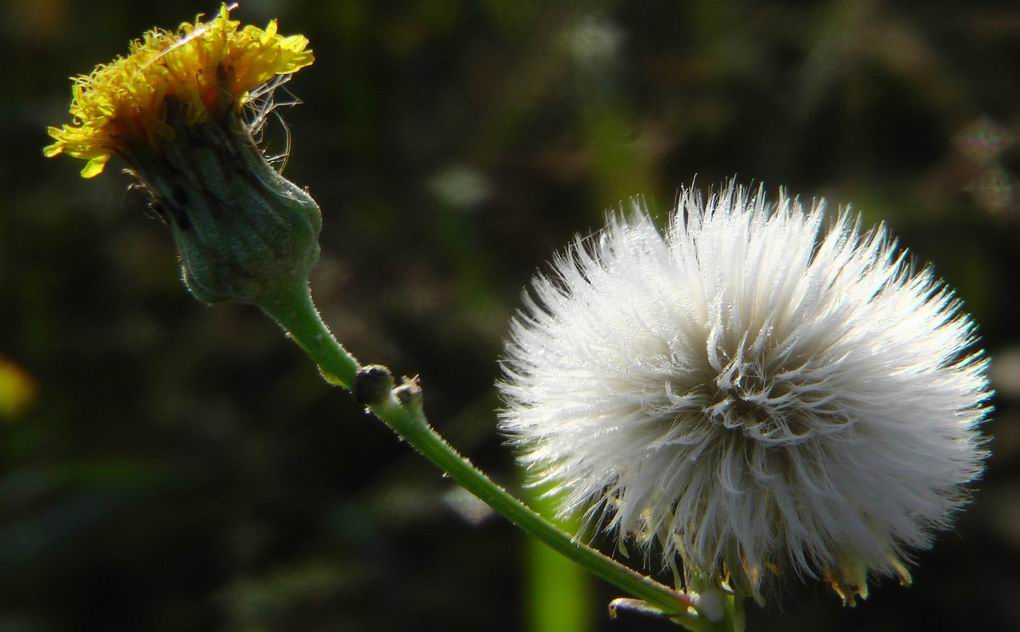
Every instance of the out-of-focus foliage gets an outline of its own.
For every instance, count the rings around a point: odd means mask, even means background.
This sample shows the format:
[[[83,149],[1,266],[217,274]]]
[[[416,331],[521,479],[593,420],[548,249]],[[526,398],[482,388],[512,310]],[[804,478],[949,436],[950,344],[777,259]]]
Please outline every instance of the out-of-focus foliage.
[[[0,419],[20,417],[31,403],[35,395],[35,386],[33,381],[23,370],[0,357]]]
[[[749,612],[749,630],[1015,629],[1020,626],[1020,425],[1020,308],[1020,150],[1020,9],[1011,3],[899,2],[576,2],[409,0],[405,2],[244,0],[237,15],[256,24],[278,15],[283,31],[308,35],[318,61],[287,86],[306,103],[286,112],[294,147],[286,174],[312,192],[324,210],[323,255],[312,282],[326,320],[359,358],[423,377],[431,419],[450,440],[503,483],[519,480],[495,427],[493,387],[502,337],[526,280],[575,234],[596,230],[606,210],[639,193],[663,217],[682,182],[707,187],[733,175],[856,206],[870,222],[882,220],[960,291],[993,358],[998,410],[988,427],[993,454],[972,506],[930,552],[920,554],[910,590],[886,580],[857,610],[845,611],[824,590],[789,577],[782,605]],[[34,392],[29,402],[4,408],[0,432],[0,630],[522,630],[527,624],[526,548],[516,530],[475,506],[349,399],[320,383],[313,367],[258,312],[241,306],[202,307],[183,292],[169,235],[114,168],[102,179],[82,181],[73,160],[44,161],[45,126],[65,120],[70,76],[125,51],[127,41],[154,25],[173,27],[216,2],[10,0],[0,6],[0,49],[7,61],[0,103],[0,356]],[[616,591],[592,581],[592,630],[666,630],[662,622],[604,618],[602,606]]]

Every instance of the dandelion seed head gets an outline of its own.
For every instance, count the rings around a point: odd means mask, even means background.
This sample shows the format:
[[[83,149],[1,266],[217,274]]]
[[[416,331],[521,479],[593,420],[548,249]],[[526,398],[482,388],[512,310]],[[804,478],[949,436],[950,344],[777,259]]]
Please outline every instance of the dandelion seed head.
[[[927,548],[967,499],[966,485],[981,473],[985,451],[977,428],[987,414],[986,359],[975,347],[975,326],[951,291],[927,268],[915,269],[883,225],[863,231],[859,217],[847,210],[828,218],[822,201],[808,207],[782,193],[771,203],[760,186],[755,192],[732,184],[703,201],[698,192],[683,190],[668,229],[660,232],[638,202],[630,216],[613,215],[604,231],[576,242],[554,260],[551,273],[537,276],[511,329],[500,388],[507,404],[500,421],[535,483],[548,484],[563,498],[562,513],[579,512],[646,551],[660,551],[664,567],[680,556],[686,572],[729,581],[735,588],[760,599],[763,579],[784,572],[826,580],[849,603],[866,594],[868,574],[893,574],[907,582],[910,551]]]

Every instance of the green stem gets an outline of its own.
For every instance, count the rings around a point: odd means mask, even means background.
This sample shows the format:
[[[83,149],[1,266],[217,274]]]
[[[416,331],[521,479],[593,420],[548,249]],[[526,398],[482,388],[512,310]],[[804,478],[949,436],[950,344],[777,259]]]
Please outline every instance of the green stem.
[[[507,492],[464,458],[429,425],[421,406],[421,392],[417,385],[411,384],[388,392],[382,400],[369,406],[371,411],[426,458],[489,506],[531,535],[608,582],[666,613],[672,620],[693,630],[720,630],[720,627],[687,610],[695,605],[692,597],[674,590],[615,561],[566,533]],[[327,382],[352,389],[359,366],[357,361],[337,342],[319,316],[306,287],[290,292],[282,293],[262,302],[262,309],[281,325],[295,342],[315,361]]]
[[[690,586],[698,595],[698,606],[703,606],[698,610],[703,613],[711,613],[719,619],[714,622],[704,621],[703,632],[744,632],[745,622],[743,607],[743,598],[738,594],[724,589],[716,582],[698,573],[689,578]]]
[[[259,305],[265,313],[275,320],[318,366],[323,377],[329,383],[351,390],[359,366],[358,362],[336,339],[322,320],[312,300],[309,288],[305,285],[265,297]]]
[[[567,534],[511,495],[472,465],[431,428],[419,406],[403,404],[395,398],[391,397],[371,408],[374,413],[424,456],[492,508],[531,535],[615,586],[669,613],[675,613],[675,618],[695,623],[695,618],[685,612],[692,602],[689,596],[677,592],[609,558]]]

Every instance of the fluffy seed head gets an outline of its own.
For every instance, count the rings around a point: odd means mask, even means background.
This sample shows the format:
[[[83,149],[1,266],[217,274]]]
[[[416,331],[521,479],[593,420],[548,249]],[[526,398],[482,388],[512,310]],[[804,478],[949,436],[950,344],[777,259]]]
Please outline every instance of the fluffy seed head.
[[[762,578],[783,571],[826,579],[848,603],[867,593],[867,573],[908,575],[904,563],[912,549],[926,548],[966,499],[964,485],[980,474],[985,454],[976,428],[986,415],[989,390],[982,353],[974,350],[974,325],[947,287],[927,268],[916,271],[881,226],[862,232],[859,218],[846,211],[827,221],[822,201],[807,209],[781,193],[777,204],[768,202],[761,187],[754,193],[733,185],[705,201],[685,190],[665,235],[638,205],[630,218],[612,217],[607,228],[590,239],[580,239],[554,261],[552,274],[537,276],[523,312],[513,321],[501,391],[507,403],[501,422],[536,482],[550,484],[562,497],[564,514],[588,507],[588,518],[662,555],[667,566],[679,555],[687,572],[729,581],[738,589],[759,599]]]

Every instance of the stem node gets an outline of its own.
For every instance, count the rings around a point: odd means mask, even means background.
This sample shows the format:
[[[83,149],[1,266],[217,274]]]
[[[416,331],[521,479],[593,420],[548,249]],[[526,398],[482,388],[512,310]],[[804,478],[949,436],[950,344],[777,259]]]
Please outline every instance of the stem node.
[[[421,381],[417,375],[412,378],[404,378],[403,383],[394,390],[394,395],[401,404],[403,406],[416,412],[421,412],[423,409],[423,391],[421,387]]]
[[[392,374],[387,367],[380,365],[370,365],[359,368],[355,375],[352,390],[353,395],[360,404],[367,406],[377,405],[384,401],[394,386]]]

